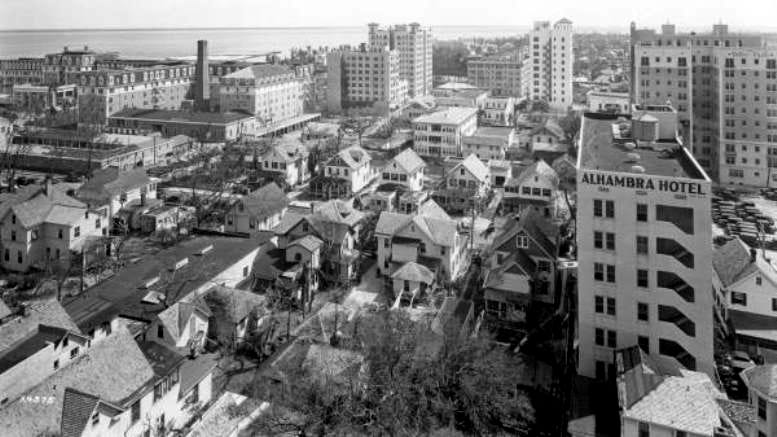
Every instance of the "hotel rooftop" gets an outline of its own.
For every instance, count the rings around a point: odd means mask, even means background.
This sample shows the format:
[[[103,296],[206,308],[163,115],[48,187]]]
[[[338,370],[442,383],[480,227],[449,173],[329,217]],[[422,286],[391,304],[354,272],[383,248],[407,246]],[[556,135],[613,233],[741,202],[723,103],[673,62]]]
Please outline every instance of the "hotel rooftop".
[[[582,170],[596,170],[613,172],[708,180],[707,176],[685,147],[676,140],[663,139],[653,140],[643,140],[635,138],[640,135],[633,131],[638,127],[632,123],[631,116],[611,114],[587,113],[582,118],[578,167]],[[645,116],[639,120],[648,120]],[[648,119],[657,121],[655,117]]]

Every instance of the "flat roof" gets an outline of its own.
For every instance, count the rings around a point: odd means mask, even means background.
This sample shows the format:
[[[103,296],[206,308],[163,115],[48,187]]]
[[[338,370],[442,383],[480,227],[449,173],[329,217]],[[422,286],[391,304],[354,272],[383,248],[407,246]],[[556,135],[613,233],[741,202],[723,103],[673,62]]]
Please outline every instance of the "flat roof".
[[[510,135],[513,130],[513,127],[478,127],[472,136],[489,137],[495,137],[504,138]]]
[[[643,148],[643,142],[639,142],[638,147],[634,149],[626,148],[625,143],[637,143],[630,139],[616,141],[613,135],[613,128],[617,127],[618,123],[631,123],[630,116],[611,114],[587,113],[582,117],[579,165],[580,169],[595,170],[628,173],[707,180],[707,177],[687,150],[678,141],[659,141],[651,144],[651,148]],[[629,157],[630,153],[639,155],[639,159],[635,160]],[[643,168],[644,172],[635,170],[635,165]]]
[[[252,115],[238,112],[227,112],[223,113],[207,112],[197,112],[178,110],[160,110],[127,109],[108,117],[112,119],[120,118],[124,119],[129,118],[133,119],[172,122],[196,123],[219,124],[225,124],[253,117]]]
[[[452,107],[443,110],[423,115],[413,120],[414,123],[428,123],[451,124],[460,124],[470,117],[477,114],[478,108],[460,107]]]

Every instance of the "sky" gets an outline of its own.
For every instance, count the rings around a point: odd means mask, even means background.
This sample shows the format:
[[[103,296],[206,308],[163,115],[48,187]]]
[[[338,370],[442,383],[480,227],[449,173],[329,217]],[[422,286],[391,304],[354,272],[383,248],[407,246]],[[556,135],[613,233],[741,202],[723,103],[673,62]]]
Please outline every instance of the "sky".
[[[707,29],[714,22],[724,21],[733,30],[754,30],[777,31],[777,0],[559,0],[541,1],[519,0],[305,0],[23,0],[0,0],[0,30],[33,29],[232,27],[362,26],[369,22],[389,23],[418,22],[429,26],[468,25],[530,26],[533,20],[555,20],[565,16],[581,27],[598,27],[627,30],[630,21],[636,21],[639,27],[657,27],[670,20],[681,30]]]

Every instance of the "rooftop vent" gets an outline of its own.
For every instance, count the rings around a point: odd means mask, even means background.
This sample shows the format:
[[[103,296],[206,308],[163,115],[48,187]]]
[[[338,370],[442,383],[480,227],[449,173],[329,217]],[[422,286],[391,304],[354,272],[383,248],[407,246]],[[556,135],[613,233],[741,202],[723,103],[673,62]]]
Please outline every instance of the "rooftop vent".
[[[145,280],[141,288],[147,289],[156,284],[159,280],[160,279],[158,275],[156,275]]]
[[[174,271],[176,271],[180,269],[188,264],[188,257],[186,257],[180,260],[175,263],[172,269]]]
[[[206,246],[203,248],[198,252],[196,253],[201,256],[202,256],[206,254],[212,250],[214,246],[212,245],[214,244],[209,244],[211,245]]]
[[[633,165],[635,166],[631,166],[631,171],[634,173],[641,173],[639,174],[645,173],[645,168],[641,166],[637,165]]]

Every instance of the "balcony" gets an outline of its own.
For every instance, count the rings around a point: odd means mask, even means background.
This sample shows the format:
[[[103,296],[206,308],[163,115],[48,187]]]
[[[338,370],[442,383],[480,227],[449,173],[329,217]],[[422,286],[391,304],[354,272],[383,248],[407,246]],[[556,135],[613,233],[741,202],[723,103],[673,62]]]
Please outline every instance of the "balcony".
[[[662,238],[656,238],[656,252],[659,254],[673,257],[687,268],[692,269],[694,268],[694,255],[678,242],[672,239]]]
[[[680,345],[675,341],[659,338],[659,353],[668,356],[673,357],[685,367],[686,369],[694,371],[696,370],[696,359]]]
[[[675,273],[663,271],[657,271],[657,286],[673,290],[678,295],[685,301],[691,303],[695,302],[695,294],[694,289]]]
[[[663,322],[671,323],[678,327],[685,334],[690,337],[695,337],[695,323],[686,317],[683,313],[673,306],[659,305],[658,308],[658,319]]]

